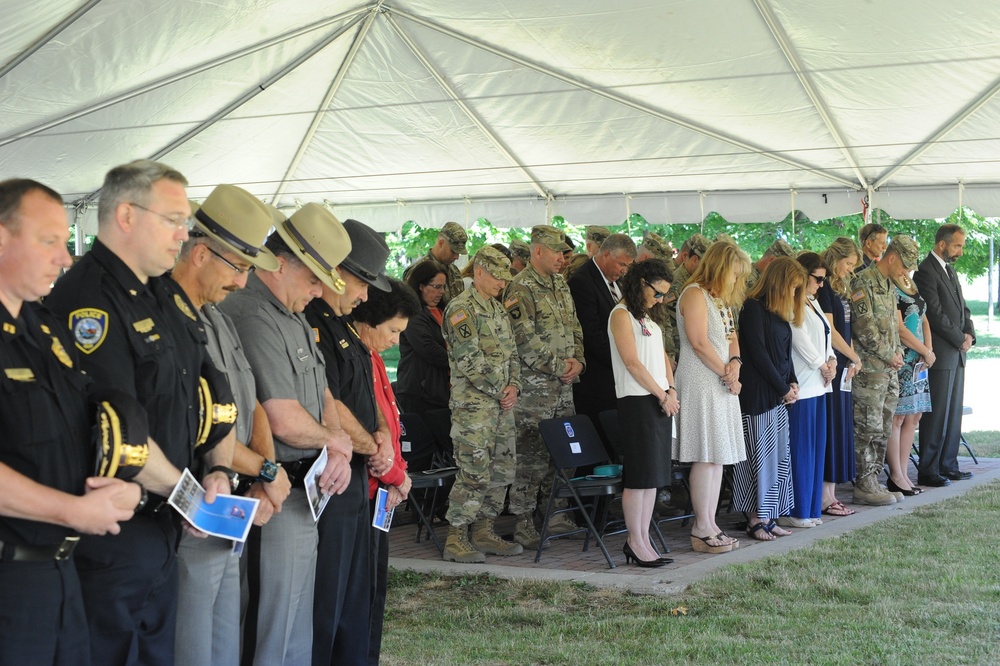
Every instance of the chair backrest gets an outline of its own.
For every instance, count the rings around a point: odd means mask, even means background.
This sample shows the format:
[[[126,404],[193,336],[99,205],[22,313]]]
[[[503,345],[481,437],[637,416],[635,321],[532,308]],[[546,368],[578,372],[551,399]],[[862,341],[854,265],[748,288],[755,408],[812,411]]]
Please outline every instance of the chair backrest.
[[[620,444],[620,435],[617,409],[610,409],[599,412],[598,417],[608,444],[616,456],[621,449]]]
[[[407,462],[408,470],[414,473],[433,468],[433,459],[438,450],[437,442],[426,424],[419,414],[413,413],[400,413],[401,433],[401,452],[403,457]]]
[[[542,438],[557,468],[570,468],[607,462],[607,452],[592,422],[586,415],[580,414],[543,420],[538,424]]]
[[[440,453],[444,464],[454,465],[454,449],[450,433],[451,431],[451,410],[447,408],[428,409],[423,415],[425,422],[438,443]]]

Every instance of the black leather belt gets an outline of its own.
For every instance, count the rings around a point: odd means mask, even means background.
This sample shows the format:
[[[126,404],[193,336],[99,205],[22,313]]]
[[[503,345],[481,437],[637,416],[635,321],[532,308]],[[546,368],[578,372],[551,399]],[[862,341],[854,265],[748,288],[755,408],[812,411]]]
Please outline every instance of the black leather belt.
[[[79,535],[64,538],[61,543],[50,545],[17,545],[0,542],[0,560],[5,561],[63,561],[69,559],[80,539]]]
[[[285,470],[290,482],[292,488],[303,488],[306,475],[316,459],[311,458],[287,462],[280,462],[281,466]]]

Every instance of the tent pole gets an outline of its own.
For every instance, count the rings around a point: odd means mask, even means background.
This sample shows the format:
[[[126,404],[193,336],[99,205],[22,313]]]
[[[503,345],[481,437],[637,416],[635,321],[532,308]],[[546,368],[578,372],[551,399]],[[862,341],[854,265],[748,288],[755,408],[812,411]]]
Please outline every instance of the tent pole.
[[[19,65],[47,44],[58,35],[100,2],[102,0],[90,0],[60,22],[23,51],[17,55],[0,69],[0,80]]]

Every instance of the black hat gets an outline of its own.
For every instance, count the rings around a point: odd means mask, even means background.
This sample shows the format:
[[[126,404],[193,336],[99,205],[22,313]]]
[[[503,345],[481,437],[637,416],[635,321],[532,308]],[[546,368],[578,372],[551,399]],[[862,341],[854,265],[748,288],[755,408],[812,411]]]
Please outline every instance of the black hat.
[[[351,250],[347,257],[340,263],[338,268],[345,269],[363,281],[385,292],[389,292],[391,287],[383,271],[389,254],[389,249],[383,238],[373,230],[360,222],[349,218],[343,224],[351,242]]]
[[[145,465],[149,454],[147,413],[135,398],[121,390],[103,387],[90,393],[89,398],[96,408],[96,422],[93,429],[97,455],[94,475],[128,480],[137,475]]]

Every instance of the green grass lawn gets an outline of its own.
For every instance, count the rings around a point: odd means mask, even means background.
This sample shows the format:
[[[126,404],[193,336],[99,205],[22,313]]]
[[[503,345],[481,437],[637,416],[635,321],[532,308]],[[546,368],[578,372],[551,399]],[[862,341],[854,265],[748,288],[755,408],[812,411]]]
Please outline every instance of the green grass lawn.
[[[391,573],[383,652],[383,664],[797,664],[1000,664],[1000,571],[996,549],[996,526],[1000,521],[1000,483],[994,482],[959,498],[937,503],[792,553],[725,568],[677,596],[641,596],[613,590],[599,590],[582,584],[501,580],[484,574],[455,578],[395,571]]]
[[[977,337],[976,343],[969,352],[968,359],[1000,358],[1000,318],[995,317],[990,326],[991,330],[987,331],[987,301],[966,301],[972,315]]]

